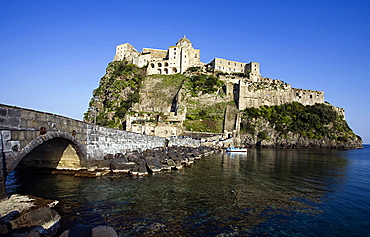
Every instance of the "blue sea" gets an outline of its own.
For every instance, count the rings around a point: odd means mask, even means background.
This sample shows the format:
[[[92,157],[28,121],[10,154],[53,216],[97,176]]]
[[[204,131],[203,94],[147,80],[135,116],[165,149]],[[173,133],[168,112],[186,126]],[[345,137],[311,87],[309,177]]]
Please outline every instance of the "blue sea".
[[[87,178],[62,175],[26,174],[15,171],[8,176],[7,188],[9,193],[30,194],[44,198],[61,200],[56,209],[62,216],[61,227],[67,229],[77,224],[100,225],[110,225],[118,232],[119,236],[370,236],[370,145],[364,145],[364,149],[343,150],[281,149],[249,149],[246,154],[231,154],[220,152],[203,158],[190,167],[178,171],[164,172],[144,177],[112,174],[99,178]]]

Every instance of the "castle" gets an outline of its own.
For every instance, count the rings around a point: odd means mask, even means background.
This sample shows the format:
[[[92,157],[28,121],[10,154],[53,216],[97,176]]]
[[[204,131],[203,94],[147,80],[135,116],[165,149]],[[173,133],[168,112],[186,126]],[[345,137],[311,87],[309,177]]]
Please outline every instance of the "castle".
[[[225,82],[225,90],[227,95],[232,96],[234,101],[236,101],[239,111],[248,107],[258,107],[264,105],[277,105],[296,101],[306,105],[312,105],[316,103],[324,103],[324,92],[318,91],[297,89],[279,80],[275,80],[261,77],[260,70],[260,64],[256,62],[249,62],[249,63],[233,61],[220,58],[214,58],[211,62],[207,64],[200,61],[200,49],[194,49],[190,40],[185,36],[176,42],[176,46],[170,46],[167,50],[143,48],[142,52],[138,52],[131,44],[127,43],[116,46],[116,53],[113,60],[126,60],[141,67],[147,65],[147,75],[156,74],[162,74],[169,75],[179,73],[183,73],[190,67],[204,67],[209,69],[214,72],[221,72],[225,75],[219,78]]]
[[[206,66],[211,69],[227,73],[249,73],[253,81],[257,81],[260,76],[259,69],[259,63],[253,62],[247,63],[228,60],[220,58],[214,58],[211,62],[207,64],[200,61],[200,49],[194,49],[190,40],[185,36],[177,42],[175,46],[171,46],[166,50],[146,48],[143,48],[142,52],[138,52],[131,44],[127,43],[116,46],[116,53],[114,57],[115,61],[124,59],[133,63],[140,67],[148,65],[147,73],[148,75],[155,74],[165,74],[167,75],[179,73],[183,73],[190,67],[199,67]]]
[[[215,75],[224,82],[224,86],[214,95],[206,95],[198,97],[198,103],[209,105],[216,104],[221,102],[226,103],[234,101],[236,106],[234,109],[226,109],[223,130],[223,134],[238,134],[240,121],[239,111],[251,107],[259,107],[264,105],[271,106],[294,102],[298,102],[304,105],[313,105],[316,103],[324,103],[324,92],[294,88],[290,85],[280,80],[262,77],[260,73],[260,64],[256,62],[251,62],[247,63],[234,61],[221,58],[214,58],[210,63],[204,63],[200,61],[200,50],[193,48],[192,42],[185,36],[176,42],[176,46],[171,46],[166,50],[145,48],[139,53],[131,44],[127,43],[116,46],[116,53],[114,57],[114,61],[126,60],[141,67],[147,66],[147,75],[155,74],[168,75],[189,73],[188,69],[191,67],[199,67],[203,73]],[[181,134],[183,130],[183,123],[186,119],[187,107],[193,105],[188,105],[181,97],[181,87],[175,92],[169,93],[167,88],[157,89],[162,86],[153,87],[157,80],[159,83],[160,79],[153,77],[144,85],[144,89],[140,93],[140,103],[133,105],[132,112],[137,111],[137,113],[126,115],[126,130],[133,132],[142,133],[164,137]],[[152,98],[156,94],[159,99],[164,101],[164,95],[174,98],[172,104],[162,104]],[[344,110],[333,106],[336,111],[344,116]],[[158,116],[159,112],[163,116]],[[156,121],[155,123],[149,121]]]

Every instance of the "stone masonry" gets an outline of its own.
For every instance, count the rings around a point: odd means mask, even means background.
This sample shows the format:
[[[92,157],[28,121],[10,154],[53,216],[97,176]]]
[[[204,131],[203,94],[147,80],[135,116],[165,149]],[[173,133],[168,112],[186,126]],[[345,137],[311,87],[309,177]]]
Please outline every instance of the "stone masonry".
[[[0,199],[6,198],[5,185],[5,177],[9,173],[23,160],[29,164],[38,164],[42,167],[68,169],[73,169],[88,168],[92,160],[102,160],[106,154],[124,153],[135,151],[141,151],[157,147],[172,146],[200,146],[200,142],[195,140],[185,139],[174,139],[168,140],[162,138],[115,129],[98,126],[62,116],[18,107],[0,104],[0,153],[1,157],[0,168]]]

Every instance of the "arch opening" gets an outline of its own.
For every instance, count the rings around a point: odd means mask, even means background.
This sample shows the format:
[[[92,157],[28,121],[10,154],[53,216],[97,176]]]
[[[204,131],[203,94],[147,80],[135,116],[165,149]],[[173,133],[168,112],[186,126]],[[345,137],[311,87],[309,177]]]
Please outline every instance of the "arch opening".
[[[70,140],[64,138],[56,137],[58,138],[53,138],[44,142],[35,148],[21,159],[16,167],[18,169],[26,169],[30,168],[39,169],[59,169],[78,170],[82,168],[81,160],[78,149],[77,145],[73,144]]]

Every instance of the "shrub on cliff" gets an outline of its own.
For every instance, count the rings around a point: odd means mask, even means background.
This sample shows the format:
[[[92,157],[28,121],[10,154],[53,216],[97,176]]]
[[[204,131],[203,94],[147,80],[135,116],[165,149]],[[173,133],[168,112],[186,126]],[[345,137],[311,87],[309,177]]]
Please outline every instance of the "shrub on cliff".
[[[293,102],[287,104],[272,106],[262,106],[259,108],[248,108],[242,111],[243,120],[241,124],[241,131],[253,134],[255,133],[255,128],[259,125],[254,122],[260,118],[268,121],[281,136],[285,136],[290,132],[312,139],[317,139],[325,137],[336,140],[343,141],[347,140],[350,137],[355,137],[355,135],[346,122],[330,105],[324,104],[317,104],[310,106],[305,106],[297,102]]]
[[[146,67],[141,68],[124,60],[122,61],[114,61],[108,64],[105,75],[100,79],[99,87],[93,91],[93,97],[89,104],[89,109],[84,116],[84,120],[93,123],[96,117],[96,124],[116,128],[122,128],[122,123],[127,112],[131,108],[133,104],[139,102],[139,91],[141,87],[141,83],[145,77],[146,73]]]

